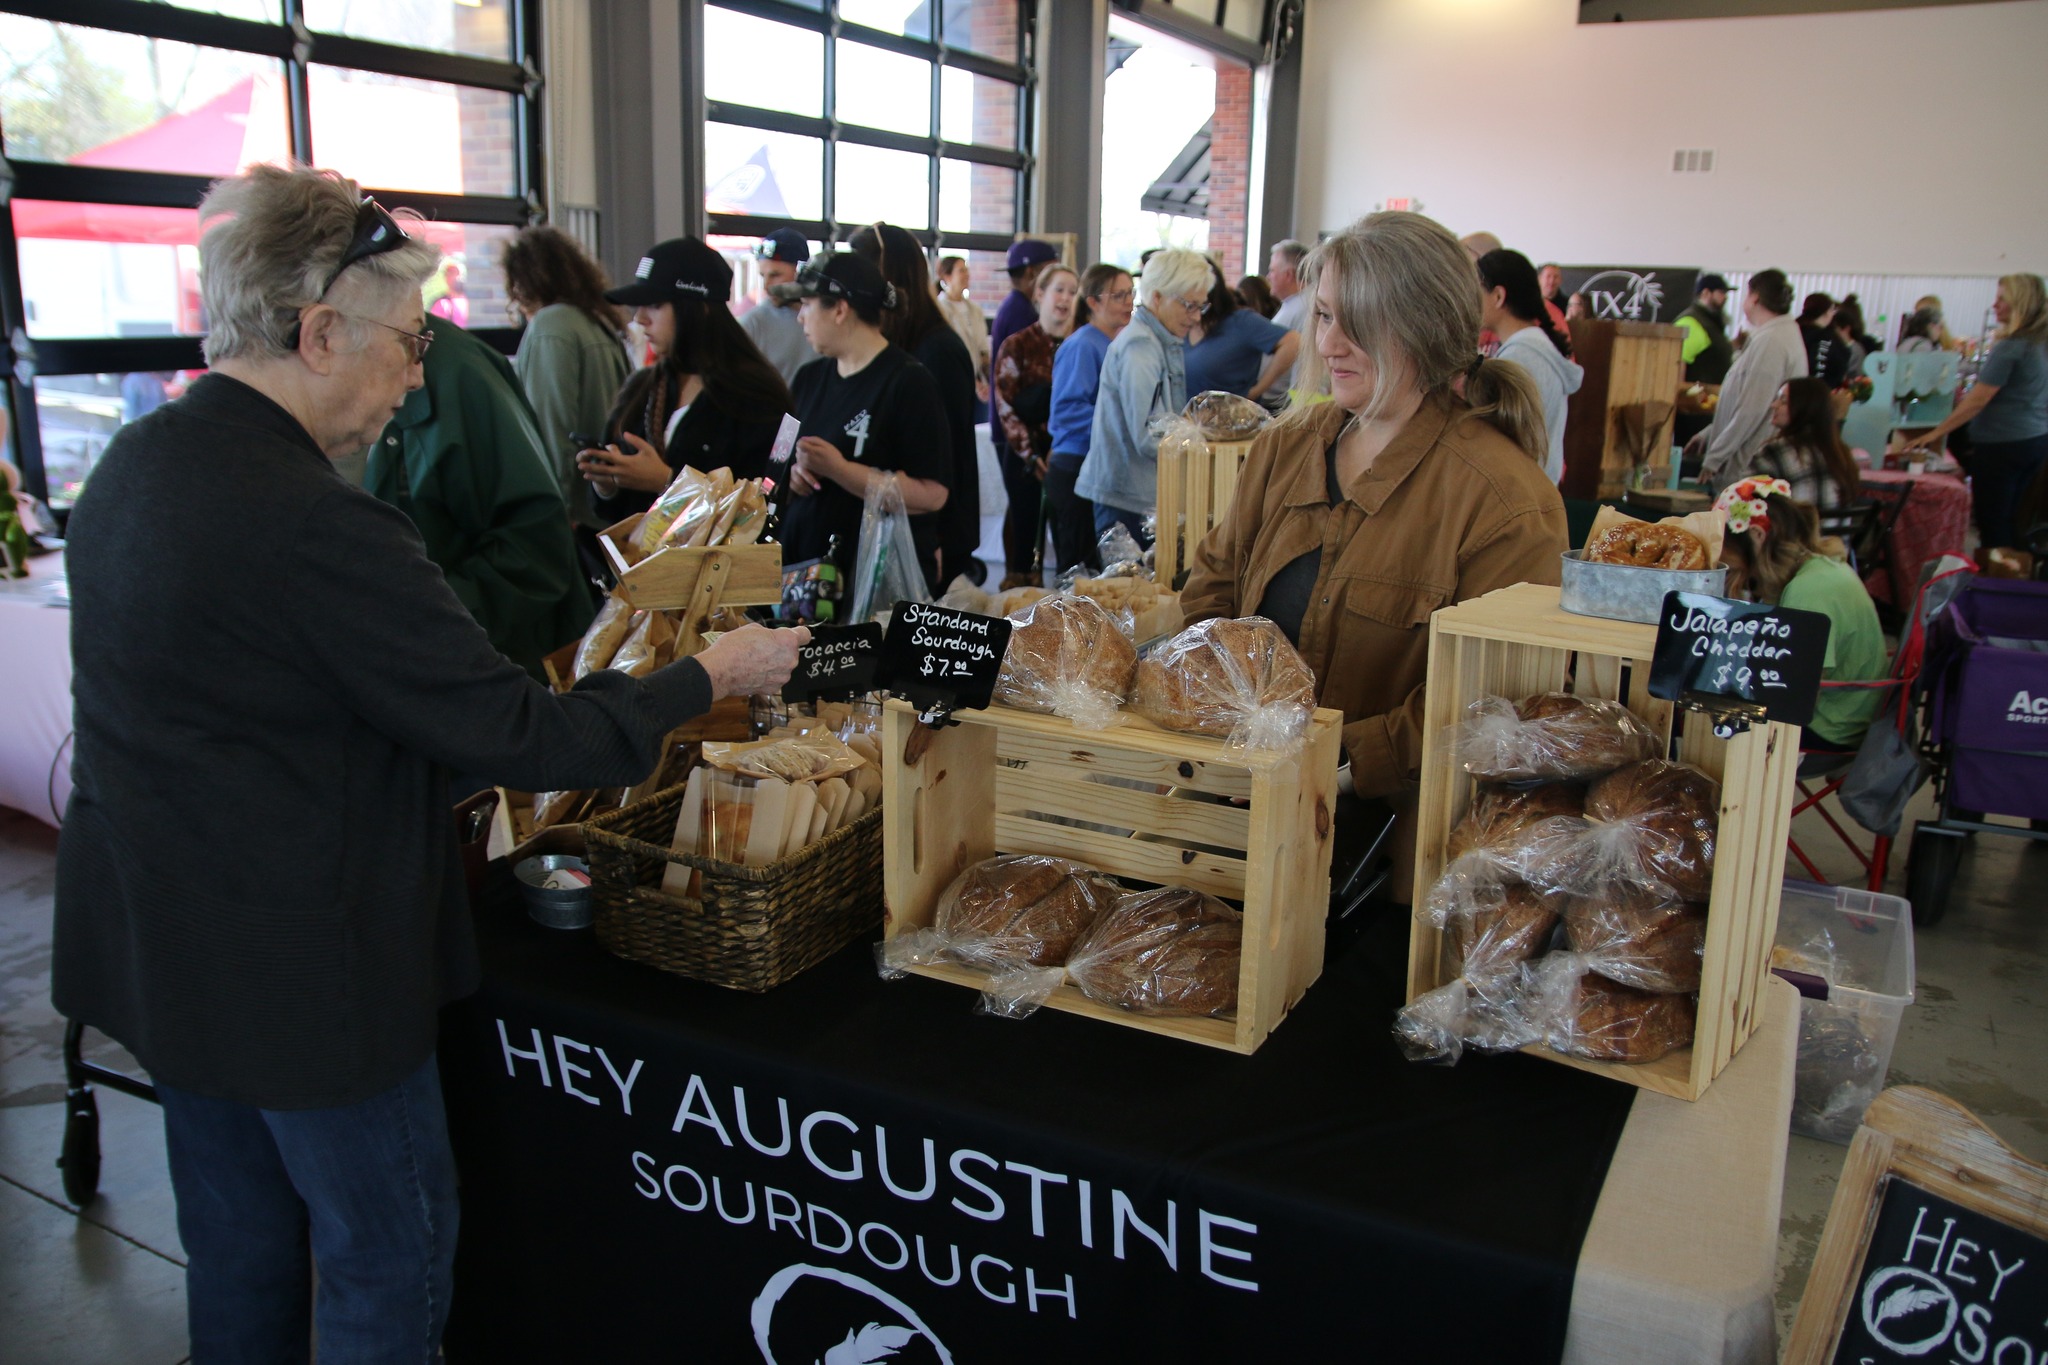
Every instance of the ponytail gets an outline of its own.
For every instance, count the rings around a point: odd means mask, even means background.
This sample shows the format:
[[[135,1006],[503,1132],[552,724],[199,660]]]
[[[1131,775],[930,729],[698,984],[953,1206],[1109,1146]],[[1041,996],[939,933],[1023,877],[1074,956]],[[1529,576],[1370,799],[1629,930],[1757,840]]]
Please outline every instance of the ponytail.
[[[1540,395],[1526,372],[1519,364],[1481,357],[1466,372],[1464,395],[1472,416],[1486,422],[1510,438],[1541,467],[1548,459],[1549,441]]]

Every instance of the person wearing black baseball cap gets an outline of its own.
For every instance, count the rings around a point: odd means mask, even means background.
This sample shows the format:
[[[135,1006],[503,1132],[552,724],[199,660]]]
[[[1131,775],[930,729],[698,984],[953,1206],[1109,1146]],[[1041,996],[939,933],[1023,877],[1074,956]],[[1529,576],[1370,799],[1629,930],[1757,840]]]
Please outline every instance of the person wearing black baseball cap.
[[[1724,379],[1734,357],[1733,346],[1726,336],[1725,307],[1730,290],[1728,280],[1715,272],[1699,276],[1694,299],[1676,322],[1685,335],[1682,351],[1686,380],[1692,383],[1717,384]]]
[[[843,575],[852,576],[866,498],[877,479],[896,472],[928,590],[937,592],[941,517],[950,496],[953,467],[947,417],[933,375],[881,331],[885,312],[899,305],[897,293],[873,263],[851,252],[830,252],[811,258],[800,271],[795,287],[803,301],[799,314],[803,329],[821,358],[800,370],[794,385],[795,411],[802,424],[781,516],[785,566],[824,557],[837,540],[836,560]]]
[[[659,243],[642,257],[633,282],[605,293],[608,301],[635,309],[633,316],[654,353],[654,363],[628,377],[606,418],[607,447],[585,449],[578,454],[578,467],[591,486],[594,507],[609,523],[646,509],[685,464],[705,471],[727,466],[738,479],[768,475],[768,456],[790,399],[784,380],[742,329],[727,305],[734,275],[722,257],[696,237],[685,237]]]
[[[764,295],[759,302],[739,318],[742,328],[787,383],[793,382],[797,371],[818,357],[805,337],[797,317],[800,300],[793,287],[799,269],[811,255],[807,240],[794,229],[782,228],[770,232],[757,243],[753,252]]]

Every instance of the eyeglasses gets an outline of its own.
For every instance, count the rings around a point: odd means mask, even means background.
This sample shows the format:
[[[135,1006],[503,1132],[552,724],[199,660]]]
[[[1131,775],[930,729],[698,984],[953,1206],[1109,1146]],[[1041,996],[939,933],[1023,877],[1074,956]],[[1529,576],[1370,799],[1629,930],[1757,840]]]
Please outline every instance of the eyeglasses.
[[[1182,297],[1173,300],[1183,309],[1197,316],[1205,315],[1210,306],[1208,300],[1206,296],[1194,298]]]
[[[335,268],[328,274],[314,303],[322,302],[346,269],[362,260],[397,249],[411,239],[385,209],[373,199],[365,196],[358,206],[352,238]],[[295,322],[283,342],[287,349],[295,350],[299,344],[303,319]]]
[[[1132,299],[1135,295],[1135,288],[1125,288],[1127,289],[1107,291],[1099,296],[1107,301],[1120,302]]]
[[[345,314],[356,321],[365,322],[396,333],[407,340],[408,349],[414,363],[422,363],[433,339],[430,334],[412,332],[374,319]]]

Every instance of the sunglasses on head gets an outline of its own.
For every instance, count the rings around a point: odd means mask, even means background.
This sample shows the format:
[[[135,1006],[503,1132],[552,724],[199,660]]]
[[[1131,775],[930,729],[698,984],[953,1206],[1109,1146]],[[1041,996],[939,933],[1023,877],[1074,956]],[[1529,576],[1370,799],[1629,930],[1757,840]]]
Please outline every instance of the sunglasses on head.
[[[372,198],[365,196],[358,205],[352,238],[336,266],[327,276],[314,302],[322,302],[343,273],[351,266],[365,259],[394,250],[411,240],[396,220]],[[288,349],[296,349],[301,335],[302,320],[293,325],[284,341]]]

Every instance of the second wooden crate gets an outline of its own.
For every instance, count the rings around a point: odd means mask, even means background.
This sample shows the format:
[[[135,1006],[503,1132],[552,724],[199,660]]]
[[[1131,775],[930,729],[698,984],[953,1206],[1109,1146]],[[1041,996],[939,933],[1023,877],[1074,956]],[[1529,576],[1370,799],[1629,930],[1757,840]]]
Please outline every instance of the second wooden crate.
[[[1455,765],[1444,732],[1464,719],[1466,704],[1487,694],[1516,699],[1555,689],[1620,701],[1668,741],[1677,727],[1675,758],[1701,769],[1721,783],[1715,861],[1694,1045],[1648,1064],[1590,1062],[1533,1047],[1527,1051],[1683,1099],[1697,1100],[1758,1025],[1768,974],[1768,956],[1775,936],[1801,729],[1778,723],[1758,725],[1727,740],[1715,739],[1708,717],[1684,712],[1648,694],[1656,627],[1565,613],[1556,587],[1521,584],[1439,611],[1431,618],[1414,902],[1419,907],[1444,867],[1447,836],[1470,804],[1475,781]],[[1411,934],[1409,1000],[1445,983],[1443,933],[1417,918]]]
[[[1252,441],[1222,442],[1167,439],[1160,442],[1157,466],[1156,538],[1154,578],[1162,585],[1178,592],[1199,543],[1228,511],[1245,460],[1251,448]]]
[[[1135,882],[1192,887],[1241,904],[1245,916],[1238,1006],[1235,1019],[1145,1016],[1097,1004],[1070,985],[1058,988],[1046,1006],[1242,1053],[1254,1052],[1321,973],[1332,854],[1331,825],[1340,747],[1341,712],[1317,710],[1303,751],[1290,759],[1255,767],[1234,759],[1219,740],[1162,730],[1127,712],[1111,730],[1085,731],[1060,718],[1002,708],[956,712],[957,724],[926,731],[906,702],[891,700],[883,714],[886,938],[932,925],[941,894],[963,869],[1000,852],[1068,857]],[[987,974],[961,965],[911,968],[920,974],[979,988]]]

